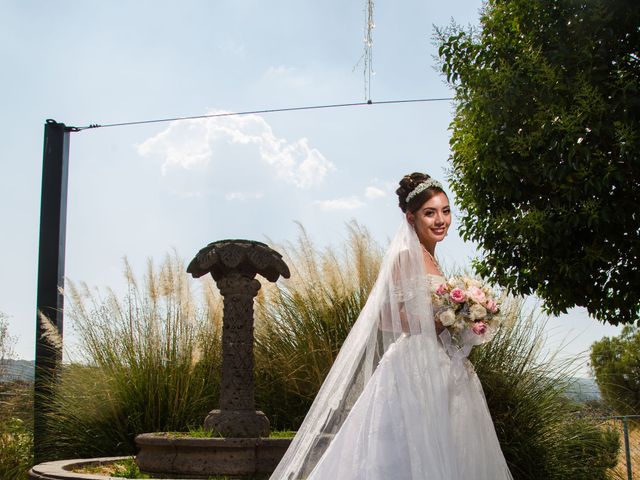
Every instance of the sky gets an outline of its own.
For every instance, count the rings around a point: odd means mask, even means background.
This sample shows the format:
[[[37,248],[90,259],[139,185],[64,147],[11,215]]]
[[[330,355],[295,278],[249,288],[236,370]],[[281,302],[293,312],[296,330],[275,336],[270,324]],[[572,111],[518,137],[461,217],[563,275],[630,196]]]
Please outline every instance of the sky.
[[[1,241],[0,311],[8,316],[10,334],[16,337],[15,351],[18,358],[34,359],[36,286],[43,137],[45,119],[52,118],[70,127],[218,113],[357,102],[365,101],[363,66],[365,0],[292,1],[226,0],[67,2],[0,1],[0,56],[3,65],[0,158],[0,217],[4,226]],[[435,251],[441,263],[452,269],[467,267],[479,251],[457,235],[455,199],[447,185],[449,125],[455,106],[447,101],[272,113],[86,130],[71,134],[65,275],[68,279],[100,288],[123,288],[123,257],[142,275],[149,258],[159,261],[174,250],[187,262],[206,244],[228,237],[282,243],[296,240],[301,222],[317,246],[339,245],[347,237],[346,222],[356,218],[383,245],[394,234],[402,218],[394,193],[398,180],[406,173],[422,170],[443,181],[453,203],[454,221],[448,237]],[[377,1],[374,9],[372,101],[451,97],[452,93],[434,66],[433,26],[478,24],[480,0],[419,1]],[[577,360],[581,376],[588,376],[587,353],[592,342],[621,329],[598,323],[579,308],[546,323],[546,349]],[[73,327],[65,323],[65,340],[73,345]]]

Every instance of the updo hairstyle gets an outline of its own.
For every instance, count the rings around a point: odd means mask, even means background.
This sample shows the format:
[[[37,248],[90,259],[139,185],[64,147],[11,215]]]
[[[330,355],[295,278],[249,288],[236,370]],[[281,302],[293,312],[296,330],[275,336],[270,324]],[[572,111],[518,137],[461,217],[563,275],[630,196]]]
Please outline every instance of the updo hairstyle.
[[[414,173],[406,175],[399,181],[399,188],[395,191],[399,199],[399,206],[404,213],[409,212],[414,213],[428,200],[438,193],[443,192],[443,190],[437,187],[430,187],[416,195],[407,203],[407,196],[420,184],[432,177],[424,173],[414,172]]]

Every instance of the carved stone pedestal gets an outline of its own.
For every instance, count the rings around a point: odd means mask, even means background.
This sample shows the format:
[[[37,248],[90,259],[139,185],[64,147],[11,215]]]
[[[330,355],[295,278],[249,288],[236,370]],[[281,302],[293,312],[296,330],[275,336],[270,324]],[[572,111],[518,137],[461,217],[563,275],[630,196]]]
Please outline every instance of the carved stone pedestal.
[[[263,243],[244,240],[224,240],[210,244],[199,251],[186,270],[197,278],[208,273],[212,275],[224,299],[223,331],[222,336],[222,365],[219,408],[210,412],[204,423],[206,429],[224,438],[193,438],[170,436],[163,434],[144,434],[136,437],[136,443],[140,449],[137,461],[142,471],[166,474],[178,473],[199,476],[267,474],[273,471],[292,439],[269,439],[270,425],[264,413],[255,410],[254,384],[253,327],[253,301],[260,288],[260,282],[254,278],[258,273],[273,283],[281,276],[286,278],[290,276],[289,270],[279,254]]]

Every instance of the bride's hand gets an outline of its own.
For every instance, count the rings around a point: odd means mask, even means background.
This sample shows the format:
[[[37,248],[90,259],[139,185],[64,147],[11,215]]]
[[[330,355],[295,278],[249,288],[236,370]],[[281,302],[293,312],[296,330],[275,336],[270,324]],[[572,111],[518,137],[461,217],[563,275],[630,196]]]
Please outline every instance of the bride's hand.
[[[436,334],[439,335],[445,328],[439,320],[434,320],[436,330]]]

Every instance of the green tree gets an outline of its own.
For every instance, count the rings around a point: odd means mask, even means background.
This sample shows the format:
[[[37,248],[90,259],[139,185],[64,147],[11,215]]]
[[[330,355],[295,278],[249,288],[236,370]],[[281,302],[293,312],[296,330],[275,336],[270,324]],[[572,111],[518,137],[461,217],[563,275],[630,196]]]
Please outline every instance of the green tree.
[[[604,400],[617,411],[622,414],[640,414],[640,329],[636,326],[625,326],[618,337],[606,337],[591,346],[591,365]]]
[[[480,29],[468,31],[455,25],[436,30],[441,69],[455,92],[456,110],[452,123],[450,180],[461,210],[461,235],[479,244],[485,255],[474,264],[479,274],[520,294],[537,293],[544,301],[548,312],[559,314],[574,306],[585,306],[590,315],[613,324],[634,322],[640,318],[640,238],[639,190],[640,184],[640,3],[635,0],[489,0],[481,14]]]

